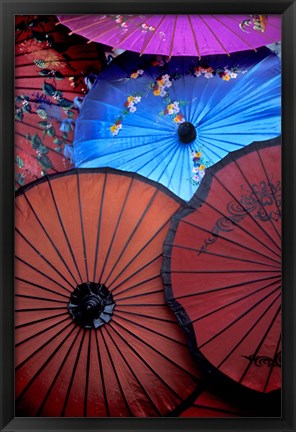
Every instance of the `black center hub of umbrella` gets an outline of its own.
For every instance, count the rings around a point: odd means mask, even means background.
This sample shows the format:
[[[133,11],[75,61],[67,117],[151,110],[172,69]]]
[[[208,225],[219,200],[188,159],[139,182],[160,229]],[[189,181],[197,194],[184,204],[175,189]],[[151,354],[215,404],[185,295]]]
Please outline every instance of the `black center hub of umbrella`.
[[[178,128],[178,133],[179,139],[182,143],[187,144],[188,144],[195,140],[196,138],[196,130],[193,124],[189,122],[184,122],[180,124]]]
[[[70,297],[70,301],[68,307],[69,312],[75,323],[85,328],[98,328],[111,320],[115,303],[112,294],[104,284],[89,282],[78,285],[72,293]]]

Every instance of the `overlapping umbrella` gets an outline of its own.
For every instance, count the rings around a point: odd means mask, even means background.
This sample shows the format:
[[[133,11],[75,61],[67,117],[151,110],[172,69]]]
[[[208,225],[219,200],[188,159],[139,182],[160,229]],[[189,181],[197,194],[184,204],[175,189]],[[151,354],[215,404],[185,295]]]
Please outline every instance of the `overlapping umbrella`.
[[[268,393],[281,388],[281,218],[282,212],[281,189],[281,137],[272,140],[254,144],[230,154],[220,162],[208,170],[200,187],[186,209],[175,215],[165,242],[162,272],[165,284],[166,300],[176,315],[187,337],[190,348],[198,362],[226,385],[238,384],[243,387],[263,393]]]
[[[16,324],[15,336],[16,346],[16,416],[55,416],[77,417],[164,416],[183,403],[200,385],[200,373],[191,357],[182,332],[173,314],[165,303],[161,274],[162,245],[173,213],[180,208],[182,201],[162,187],[137,175],[103,169],[99,170],[76,170],[44,177],[19,190],[16,199],[16,257],[15,266],[16,286],[15,290]]]
[[[62,15],[58,16],[59,21],[71,29],[71,33],[77,33],[92,41],[99,42],[117,48],[134,51],[143,54],[159,54],[169,56],[182,56],[187,55],[200,57],[211,54],[227,54],[239,51],[254,49],[270,43],[277,42],[281,39],[281,16],[260,14],[254,15],[173,15],[119,15]]]
[[[63,154],[64,146],[72,143],[75,122],[81,103],[80,98],[85,96],[88,90],[87,79],[101,71],[104,58],[97,44],[85,44],[83,37],[75,36],[70,40],[64,28],[55,26],[56,16],[16,16],[15,72],[15,161],[16,187],[23,185],[45,174],[63,171],[73,166],[71,157]]]
[[[99,77],[84,101],[77,123],[74,142],[74,162],[76,167],[97,167],[110,166],[117,169],[136,172],[163,184],[185,200],[189,200],[197,188],[207,168],[218,161],[229,152],[249,144],[255,140],[263,140],[277,136],[281,130],[280,118],[281,112],[281,84],[280,59],[266,48],[262,48],[257,53],[251,52],[238,53],[229,58],[225,56],[209,56],[200,62],[195,58],[189,57],[173,58],[169,61],[151,56],[140,57],[133,53],[124,53],[111,63]]]

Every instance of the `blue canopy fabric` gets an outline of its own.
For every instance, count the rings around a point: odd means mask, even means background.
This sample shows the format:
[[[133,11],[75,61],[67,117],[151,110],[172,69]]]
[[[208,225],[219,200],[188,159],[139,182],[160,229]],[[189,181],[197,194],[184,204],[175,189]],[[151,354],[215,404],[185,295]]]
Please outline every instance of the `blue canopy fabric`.
[[[162,184],[185,200],[189,200],[195,192],[207,168],[217,162],[229,153],[255,141],[261,141],[273,138],[281,134],[281,66],[280,59],[266,48],[261,48],[257,52],[251,51],[233,54],[229,56],[221,55],[204,57],[201,61],[194,57],[172,57],[171,59],[126,52],[113,61],[98,78],[95,84],[86,97],[76,124],[74,144],[74,162],[76,167],[110,167],[126,171],[136,172]],[[187,122],[194,126],[196,137],[189,143],[182,142],[178,132],[180,124]]]

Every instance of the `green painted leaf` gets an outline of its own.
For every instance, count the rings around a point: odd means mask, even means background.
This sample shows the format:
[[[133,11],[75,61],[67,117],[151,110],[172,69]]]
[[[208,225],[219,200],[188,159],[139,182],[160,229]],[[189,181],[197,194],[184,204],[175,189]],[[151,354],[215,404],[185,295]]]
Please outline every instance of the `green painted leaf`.
[[[26,104],[23,106],[23,110],[27,112],[31,112],[32,108],[30,104]]]
[[[67,111],[67,115],[70,119],[71,118],[75,115],[75,112],[70,110]]]
[[[59,145],[63,144],[63,141],[61,139],[57,138],[55,138],[53,142],[55,144],[61,146]]]
[[[47,95],[52,96],[56,93],[56,89],[52,84],[48,83],[47,84],[46,81],[42,87],[43,92]]]
[[[62,136],[63,136],[64,139],[67,139],[68,137],[68,133],[67,132],[63,132]]]
[[[51,71],[48,69],[41,69],[43,70],[39,71],[39,74],[42,76],[47,76],[51,74]]]
[[[73,102],[65,98],[60,98],[58,101],[59,105],[63,108],[65,109],[69,109],[73,107]]]
[[[55,129],[52,125],[48,130],[47,128],[47,134],[52,137],[56,136],[55,135]]]
[[[62,73],[58,71],[57,70],[54,74],[54,75],[57,80],[61,80],[65,78],[64,77]]]
[[[38,158],[38,162],[44,170],[51,169],[53,167],[52,164],[52,163],[48,156],[44,155],[42,155],[42,156]]]
[[[41,121],[37,123],[43,128],[46,128],[51,124],[47,121]]]
[[[39,151],[42,155],[46,155],[49,151],[47,147],[46,148],[43,144],[38,148],[38,153]]]
[[[19,168],[23,168],[24,166],[24,161],[21,157],[17,155],[16,158],[16,163]]]
[[[57,148],[56,146],[54,150],[59,153],[63,152],[62,151],[62,147],[58,146]]]
[[[34,149],[38,149],[42,144],[42,142],[38,134],[36,134],[32,136],[31,140],[31,144]]]
[[[15,119],[19,121],[22,121],[23,117],[23,112],[20,108],[20,110],[17,110],[15,115]]]

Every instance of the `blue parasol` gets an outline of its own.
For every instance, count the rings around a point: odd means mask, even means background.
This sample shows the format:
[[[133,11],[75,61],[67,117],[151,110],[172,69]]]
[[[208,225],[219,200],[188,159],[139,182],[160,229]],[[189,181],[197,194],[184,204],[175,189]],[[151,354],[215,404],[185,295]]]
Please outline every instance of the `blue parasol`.
[[[257,52],[251,51],[233,54],[229,57],[222,55],[203,57],[202,61],[195,57],[179,57],[165,58],[126,52],[113,61],[98,78],[95,84],[85,99],[79,116],[77,120],[74,143],[74,162],[76,167],[109,167],[135,172],[163,184],[185,200],[189,200],[196,190],[208,167],[217,162],[228,153],[255,141],[261,141],[278,136],[281,132],[281,64],[279,58],[266,48],[261,48]]]

